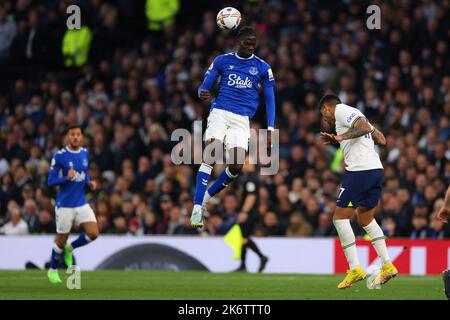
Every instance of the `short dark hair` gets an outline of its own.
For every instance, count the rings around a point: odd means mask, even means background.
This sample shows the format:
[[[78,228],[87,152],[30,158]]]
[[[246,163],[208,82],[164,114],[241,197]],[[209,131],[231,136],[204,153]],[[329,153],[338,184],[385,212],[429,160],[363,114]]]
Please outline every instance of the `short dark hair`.
[[[338,104],[342,103],[340,99],[337,95],[333,94],[325,94],[320,100],[318,104],[319,111],[321,109],[324,104],[333,103]]]
[[[251,36],[255,36],[256,38],[256,32],[252,27],[248,26],[242,26],[244,27],[240,28],[237,34],[237,39],[240,39]]]
[[[80,129],[80,130],[83,134],[83,131],[81,125],[75,124],[74,125],[70,125],[65,131],[65,134],[68,134],[70,130],[75,129]]]

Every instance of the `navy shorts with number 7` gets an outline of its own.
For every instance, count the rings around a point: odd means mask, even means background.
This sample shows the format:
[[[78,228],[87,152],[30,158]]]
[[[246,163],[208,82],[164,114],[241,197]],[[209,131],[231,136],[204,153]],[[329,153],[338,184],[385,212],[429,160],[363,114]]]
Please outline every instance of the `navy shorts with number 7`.
[[[383,169],[371,169],[373,170],[355,171],[345,171],[344,177],[337,201],[336,200],[337,206],[342,208],[364,206],[370,208],[376,207],[381,196],[382,185],[383,181]]]

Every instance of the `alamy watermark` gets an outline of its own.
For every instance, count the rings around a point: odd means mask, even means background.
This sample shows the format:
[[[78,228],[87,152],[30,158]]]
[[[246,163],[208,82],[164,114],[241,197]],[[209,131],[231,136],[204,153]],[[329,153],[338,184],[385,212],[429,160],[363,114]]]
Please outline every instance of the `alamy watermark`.
[[[199,164],[206,163],[213,164],[217,163],[236,164],[240,164],[244,165],[246,163],[259,165],[261,175],[276,175],[279,169],[279,130],[276,129],[270,133],[265,129],[250,129],[250,135],[248,139],[248,159],[247,163],[243,154],[236,155],[230,152],[225,152],[224,145],[220,142],[212,143],[203,148],[202,129],[202,121],[194,121],[192,133],[186,129],[180,128],[173,131],[171,135],[171,141],[179,143],[172,149],[171,156],[172,162],[177,165],[184,164]],[[235,136],[233,141],[233,137],[225,137],[225,147],[234,146],[236,141],[246,138]],[[271,134],[271,146],[268,146],[268,134]]]
[[[69,276],[66,281],[66,287],[70,290],[77,289],[81,289],[81,270],[79,266],[74,265],[70,267],[69,267],[66,272]]]
[[[370,30],[380,30],[381,28],[381,10],[379,6],[377,5],[371,5],[367,7],[366,12],[366,13],[371,15],[366,19],[366,27]]]
[[[66,19],[66,27],[70,30],[77,30],[81,29],[81,10],[79,6],[77,5],[71,5],[67,7],[66,12],[66,13],[71,15]]]

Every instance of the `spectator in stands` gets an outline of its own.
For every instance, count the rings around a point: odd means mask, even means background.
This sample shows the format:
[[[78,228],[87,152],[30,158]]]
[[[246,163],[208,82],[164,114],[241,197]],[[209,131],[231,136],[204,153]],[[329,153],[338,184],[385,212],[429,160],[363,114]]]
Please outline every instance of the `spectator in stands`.
[[[412,219],[413,230],[411,234],[411,239],[425,239],[431,233],[431,229],[428,224],[428,221],[427,216],[419,213],[415,213]]]
[[[174,234],[179,235],[198,235],[199,233],[198,229],[194,228],[191,227],[190,222],[190,217],[185,211],[182,216],[182,221],[183,223],[176,228],[174,232]]]
[[[144,219],[143,226],[144,234],[156,234],[160,233],[160,230],[161,226],[160,225],[157,221],[156,216],[153,212],[149,211],[147,211],[144,215]]]
[[[176,229],[181,226],[182,226],[183,222],[183,216],[182,211],[178,206],[171,208],[170,213],[169,221],[166,228],[166,229],[164,233],[169,234],[174,234]]]
[[[397,224],[396,217],[395,215],[390,215],[383,219],[382,222],[381,227],[386,237],[391,238],[399,236],[400,234],[398,230]]]
[[[325,237],[329,236],[336,235],[336,234],[332,225],[332,216],[327,212],[323,212],[319,214],[318,223],[318,227],[314,230],[314,234],[313,235],[317,237]]]
[[[35,228],[32,232],[32,233],[41,234],[54,234],[56,231],[56,224],[50,211],[46,209],[44,209],[39,212],[38,222]]]
[[[270,211],[265,214],[263,222],[262,231],[265,236],[278,236],[285,235],[285,227],[279,223],[276,213],[272,211]]]
[[[28,226],[30,233],[34,233],[37,229],[39,219],[38,208],[36,202],[32,199],[27,199],[24,204],[24,208],[23,215],[24,219]]]
[[[9,215],[10,221],[0,228],[0,234],[9,235],[25,235],[29,234],[27,223],[22,219],[21,214],[19,208],[15,208],[11,211],[9,211]]]
[[[8,7],[3,2],[0,6],[0,66],[7,62],[10,55],[10,48],[13,41],[17,33],[17,27],[15,22],[12,16],[8,17]]]
[[[312,227],[307,221],[301,213],[297,212],[296,212],[291,215],[287,229],[286,235],[290,237],[306,237],[311,235],[313,231]]]

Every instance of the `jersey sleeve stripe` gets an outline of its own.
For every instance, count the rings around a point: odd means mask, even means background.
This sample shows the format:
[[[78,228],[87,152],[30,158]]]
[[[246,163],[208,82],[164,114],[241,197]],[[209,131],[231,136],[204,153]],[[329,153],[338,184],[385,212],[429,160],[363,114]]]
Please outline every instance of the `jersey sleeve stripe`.
[[[357,116],[353,121],[351,124],[351,128],[353,128],[354,125],[358,119],[363,118],[363,116]]]

